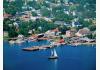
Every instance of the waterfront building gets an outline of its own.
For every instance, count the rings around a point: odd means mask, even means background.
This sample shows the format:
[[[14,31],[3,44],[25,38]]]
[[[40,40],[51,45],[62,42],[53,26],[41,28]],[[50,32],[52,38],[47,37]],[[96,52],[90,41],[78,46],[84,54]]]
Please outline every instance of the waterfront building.
[[[85,36],[91,33],[90,29],[89,29],[85,27],[86,28],[80,29],[79,30],[76,34],[76,36],[83,37],[81,36]]]

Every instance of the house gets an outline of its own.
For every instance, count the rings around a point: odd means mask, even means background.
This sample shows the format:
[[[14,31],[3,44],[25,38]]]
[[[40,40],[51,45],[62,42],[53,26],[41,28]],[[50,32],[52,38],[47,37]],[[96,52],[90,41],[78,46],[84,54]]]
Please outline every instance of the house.
[[[16,22],[14,22],[13,24],[17,29],[19,26],[20,25]]]
[[[55,36],[55,32],[51,31],[53,30],[47,30],[49,31],[45,32],[46,36],[51,37],[51,36]]]
[[[70,27],[72,26],[68,23],[66,23],[65,25],[66,27]]]
[[[30,11],[35,12],[36,11],[35,8],[31,8],[33,9]]]
[[[73,11],[72,14],[74,16],[77,14],[75,13],[77,12]]]
[[[69,0],[62,0],[65,2],[63,3],[68,3]]]
[[[51,3],[49,1],[45,1],[45,3]]]
[[[29,30],[28,33],[31,34],[32,34],[32,30]]]
[[[12,24],[8,24],[9,27],[12,27],[14,25]]]
[[[22,10],[25,10],[29,7],[25,5],[23,7],[22,5]]]
[[[61,25],[66,25],[66,22],[62,21],[55,21],[54,24]]]
[[[69,30],[70,31],[66,31],[66,37],[71,37],[71,31]]]
[[[78,27],[83,26],[78,22],[74,22],[74,20],[71,24],[72,27]]]
[[[34,21],[39,17],[36,17],[30,16],[30,20]]]
[[[5,0],[9,2],[14,2],[16,0]]]
[[[45,17],[37,16],[36,17],[30,16],[30,18],[33,22],[34,21],[37,19],[43,19],[47,21],[52,22],[52,19],[50,18]]]
[[[26,11],[22,12],[16,15],[18,17],[22,20],[25,21],[29,21],[31,16],[32,16],[31,11]]]
[[[41,18],[47,21],[52,22],[51,18],[43,17]]]
[[[67,31],[66,32],[66,37],[74,37],[76,32],[77,32],[76,29],[72,29]]]
[[[9,18],[13,16],[10,14],[4,13],[3,15],[4,19],[7,18]]]
[[[33,11],[39,16],[42,16],[41,13],[40,9],[38,10]]]
[[[4,37],[8,37],[8,32],[7,31],[3,31],[3,35]]]
[[[74,22],[78,22],[79,18],[74,18],[73,22],[74,20]]]
[[[88,21],[89,23],[90,19],[89,18],[85,18],[84,21]]]
[[[69,15],[70,14],[69,11],[64,11],[65,14]]]
[[[49,30],[46,32],[44,33],[48,36],[57,36],[61,33],[58,29],[57,27],[56,29],[50,30]]]
[[[24,35],[20,34],[19,34],[17,38],[20,40],[24,39]]]
[[[67,2],[65,2],[65,6],[69,6],[69,3]]]
[[[79,38],[80,42],[95,42],[95,39],[90,39],[86,37],[82,38]]]
[[[25,42],[24,37],[24,35],[20,34],[19,34],[16,41],[14,42],[20,44],[24,42]]]
[[[29,1],[34,1],[32,0],[26,0]]]
[[[23,15],[19,18],[24,21],[29,21],[30,20],[30,16],[28,15]]]
[[[80,36],[79,37],[87,35],[91,33],[90,29],[89,29],[85,27],[85,28],[79,30],[76,34],[76,36]]]

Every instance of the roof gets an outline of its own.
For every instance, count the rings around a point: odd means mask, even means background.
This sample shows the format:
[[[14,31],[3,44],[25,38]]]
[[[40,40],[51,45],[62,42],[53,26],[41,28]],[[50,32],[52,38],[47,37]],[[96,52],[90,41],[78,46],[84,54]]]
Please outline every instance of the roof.
[[[10,14],[5,13],[4,15],[3,13],[3,17],[6,18],[13,16]]]
[[[89,34],[90,32],[91,31],[87,28],[82,28],[84,29],[80,29],[78,32],[83,35],[85,34]]]
[[[78,22],[73,23],[76,25],[82,25]]]
[[[52,30],[54,32],[58,32],[60,30],[57,28]]]
[[[20,38],[24,37],[21,33],[20,35],[19,33],[18,38]]]
[[[54,24],[61,25],[65,25],[67,23],[63,21],[55,21]]]
[[[86,37],[82,38],[79,38],[79,40],[88,41],[94,41],[96,39],[90,39]]]

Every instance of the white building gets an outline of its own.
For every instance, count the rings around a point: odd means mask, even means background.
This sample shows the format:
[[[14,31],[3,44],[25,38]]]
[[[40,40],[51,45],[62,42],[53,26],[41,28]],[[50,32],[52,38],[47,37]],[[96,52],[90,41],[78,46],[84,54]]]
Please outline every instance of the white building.
[[[16,0],[5,0],[9,2],[14,2]]]
[[[19,41],[20,39],[21,41],[24,37],[24,35],[20,34],[18,36]]]
[[[73,22],[71,23],[72,27],[75,27],[75,23],[74,25],[75,22]]]
[[[75,13],[77,12],[73,11],[72,14],[74,16],[77,14]]]
[[[4,37],[8,37],[8,32],[7,31],[3,31],[3,35]]]
[[[64,11],[65,14],[69,15],[70,14],[69,11]]]
[[[13,24],[17,29],[19,26],[17,22],[14,22]]]

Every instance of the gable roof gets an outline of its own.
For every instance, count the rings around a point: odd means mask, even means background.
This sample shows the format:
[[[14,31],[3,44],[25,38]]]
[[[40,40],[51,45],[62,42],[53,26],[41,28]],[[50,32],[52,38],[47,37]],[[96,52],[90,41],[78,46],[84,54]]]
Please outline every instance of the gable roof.
[[[82,28],[84,29],[80,29],[78,32],[83,35],[85,34],[89,34],[90,33],[90,29],[86,28]]]

